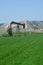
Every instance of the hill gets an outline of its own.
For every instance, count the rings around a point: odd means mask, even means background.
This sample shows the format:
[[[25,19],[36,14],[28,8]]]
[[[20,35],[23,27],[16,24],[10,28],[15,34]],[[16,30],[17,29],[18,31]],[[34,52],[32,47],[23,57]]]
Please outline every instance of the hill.
[[[43,21],[32,21],[26,20],[24,21],[20,21],[20,23],[24,23],[25,25],[25,29],[28,31],[34,31],[36,28],[37,30],[38,28],[39,32],[43,32]],[[10,23],[4,23],[0,24],[0,30],[5,31],[6,31]],[[17,26],[16,25],[12,25],[13,28],[11,29],[16,30],[17,28]],[[19,28],[22,30],[22,27]]]

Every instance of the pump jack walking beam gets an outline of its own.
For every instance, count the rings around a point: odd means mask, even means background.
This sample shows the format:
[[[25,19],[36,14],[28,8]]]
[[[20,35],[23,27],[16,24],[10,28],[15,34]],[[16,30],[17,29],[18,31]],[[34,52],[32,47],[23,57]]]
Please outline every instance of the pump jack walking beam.
[[[19,25],[23,26],[23,30],[25,28],[25,24],[23,24],[16,22],[12,21],[10,24],[10,26],[13,24],[17,24],[19,27]]]

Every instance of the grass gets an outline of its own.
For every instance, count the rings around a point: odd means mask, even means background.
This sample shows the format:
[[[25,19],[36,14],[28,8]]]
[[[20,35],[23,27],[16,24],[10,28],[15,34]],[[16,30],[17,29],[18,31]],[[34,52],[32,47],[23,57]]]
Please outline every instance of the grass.
[[[22,37],[24,36],[18,37],[12,37],[10,38],[11,37],[6,37],[0,38],[0,65],[43,65],[43,34],[30,34],[32,35],[27,34],[27,36]]]

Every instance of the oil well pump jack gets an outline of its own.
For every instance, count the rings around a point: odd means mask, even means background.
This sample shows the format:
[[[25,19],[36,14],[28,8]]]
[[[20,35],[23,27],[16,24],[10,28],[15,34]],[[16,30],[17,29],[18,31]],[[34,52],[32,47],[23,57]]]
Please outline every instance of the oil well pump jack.
[[[7,31],[9,36],[13,36],[12,31],[12,24],[16,24],[17,26],[18,32],[19,30],[19,25],[24,27],[22,28],[25,29],[25,24],[20,23],[12,21],[10,24],[10,26]]]

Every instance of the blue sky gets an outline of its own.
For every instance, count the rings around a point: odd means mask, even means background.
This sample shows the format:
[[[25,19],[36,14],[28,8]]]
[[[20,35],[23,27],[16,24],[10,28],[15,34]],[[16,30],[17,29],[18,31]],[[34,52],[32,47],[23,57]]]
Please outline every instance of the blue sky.
[[[43,20],[43,0],[0,0],[0,22],[11,22],[13,19],[13,21],[17,21],[18,23],[18,21],[27,20]]]

